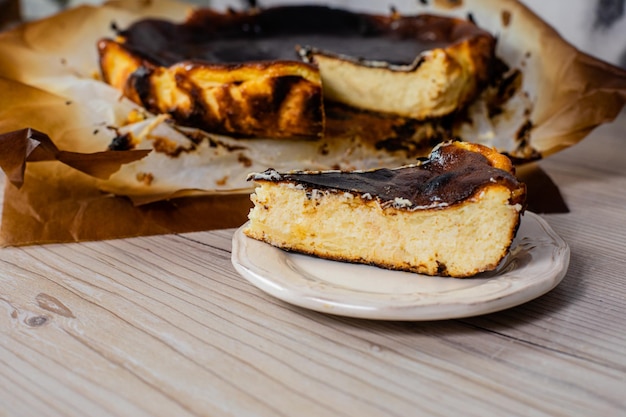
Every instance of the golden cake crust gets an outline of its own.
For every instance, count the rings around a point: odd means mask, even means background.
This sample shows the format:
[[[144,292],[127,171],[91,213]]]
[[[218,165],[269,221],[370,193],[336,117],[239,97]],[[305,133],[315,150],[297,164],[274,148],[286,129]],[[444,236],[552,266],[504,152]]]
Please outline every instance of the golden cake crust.
[[[294,61],[256,62],[236,66],[204,63],[181,62],[168,67],[157,65],[126,47],[123,43],[103,38],[98,44],[103,80],[118,89],[128,98],[152,112],[170,114],[180,124],[235,136],[315,139],[320,137],[324,129],[321,82],[319,72],[312,65]]]

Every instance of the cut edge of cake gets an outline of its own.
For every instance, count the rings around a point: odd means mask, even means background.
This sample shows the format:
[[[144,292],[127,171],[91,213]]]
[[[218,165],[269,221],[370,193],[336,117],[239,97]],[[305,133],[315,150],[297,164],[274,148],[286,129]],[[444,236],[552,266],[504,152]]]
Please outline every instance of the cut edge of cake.
[[[414,272],[426,275],[464,278],[495,269],[508,253],[519,226],[524,207],[526,191],[524,183],[517,183],[513,186],[496,181],[483,183],[468,197],[453,204],[436,204],[420,207],[413,206],[406,199],[400,198],[383,200],[372,194],[328,188],[316,188],[286,178],[284,174],[270,170],[249,176],[258,186],[250,197],[254,205],[249,214],[249,223],[243,232],[249,237],[260,240],[282,249],[311,255],[327,259],[372,265],[389,269]],[[484,155],[492,167],[513,174],[513,167],[507,157],[486,146],[457,142],[448,142],[436,147],[431,154],[430,161],[437,157],[438,151],[444,146],[457,146],[468,152],[477,152]]]

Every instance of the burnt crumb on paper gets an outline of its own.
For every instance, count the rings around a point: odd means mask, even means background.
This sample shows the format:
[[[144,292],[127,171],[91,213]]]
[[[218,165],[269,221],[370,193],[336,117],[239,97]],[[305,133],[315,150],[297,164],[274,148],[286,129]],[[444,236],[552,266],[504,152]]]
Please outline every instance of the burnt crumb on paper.
[[[238,155],[238,162],[242,164],[245,167],[251,167],[253,163],[251,159],[245,155],[241,153],[239,154]]]
[[[330,152],[329,148],[329,144],[326,142],[325,142],[321,144],[321,145],[318,149],[318,154],[321,155],[325,156],[329,154]]]
[[[165,137],[152,137],[153,148],[155,152],[162,153],[172,158],[178,157],[184,153],[190,153],[194,152],[197,148],[196,144],[192,142],[188,147],[183,146]]]
[[[527,148],[529,144],[531,132],[534,127],[532,121],[528,120],[520,127],[516,133],[516,138],[520,144],[520,148]]]
[[[131,150],[134,148],[133,142],[130,132],[125,134],[119,134],[114,137],[108,147],[108,150],[114,151],[118,151]]]
[[[416,158],[426,154],[437,144],[452,136],[451,129],[452,118],[447,117],[439,119],[438,123],[432,123],[409,120],[405,123],[401,125],[393,126],[394,135],[380,140],[375,143],[375,148],[379,150],[386,150],[390,152],[403,152],[407,158]]]
[[[154,175],[152,173],[142,172],[141,173],[137,173],[136,177],[137,181],[147,186],[149,186],[153,183],[154,179]]]
[[[522,72],[516,69],[504,75],[496,86],[496,93],[488,103],[488,112],[490,119],[502,113],[502,107],[522,88]]]
[[[507,28],[510,24],[512,19],[512,15],[510,11],[506,10],[503,10],[501,14],[501,18],[503,27]]]
[[[228,183],[229,177],[228,175],[225,176],[215,181],[216,185],[220,186],[224,186]]]
[[[180,129],[173,125],[173,127],[180,133],[187,137],[190,141],[196,145],[200,145],[204,141],[206,141],[210,148],[221,148],[225,149],[230,152],[246,150],[248,148],[243,145],[239,145],[229,144],[221,140],[216,136],[203,131],[198,129],[188,130],[184,129]]]

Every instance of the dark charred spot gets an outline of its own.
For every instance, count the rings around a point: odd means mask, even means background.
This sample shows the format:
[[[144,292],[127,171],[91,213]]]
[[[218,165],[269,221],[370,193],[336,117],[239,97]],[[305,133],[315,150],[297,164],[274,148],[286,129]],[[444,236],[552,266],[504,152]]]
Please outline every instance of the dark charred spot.
[[[319,147],[318,152],[321,155],[327,155],[329,154],[328,143],[324,143]]]
[[[518,92],[522,85],[522,72],[517,69],[505,75],[504,74],[499,78],[494,86],[496,91],[486,101],[489,118],[492,118],[502,113],[504,105]]]
[[[280,77],[273,78],[272,85],[273,83],[273,94],[271,98],[271,109],[268,109],[273,112],[279,110],[284,101],[287,97],[295,84],[296,84],[302,79],[297,76],[282,76]]]
[[[193,83],[188,78],[181,74],[176,74],[175,77],[176,84],[179,89],[189,96],[192,107],[188,112],[180,109],[176,109],[171,112],[172,116],[180,123],[187,126],[200,128],[211,131],[213,126],[220,123],[219,118],[214,115],[207,107],[203,98],[203,93],[201,88]],[[219,99],[226,98],[225,87],[221,91],[222,95]],[[230,98],[229,105],[231,105],[232,97],[228,94],[227,98]]]
[[[187,132],[182,132],[180,133],[184,133],[186,137],[196,145],[199,145],[203,140],[207,139],[207,134],[200,130],[195,130]]]
[[[325,108],[327,118],[337,121],[346,120],[351,120],[353,117],[352,112],[353,114],[354,110],[347,107],[347,106],[340,103],[332,102],[328,101],[330,102],[326,103],[326,110]]]
[[[393,137],[389,138],[383,139],[376,143],[375,146],[377,150],[386,150],[391,151],[406,150],[407,146],[401,138]]]
[[[134,148],[130,133],[119,135],[113,138],[111,142],[108,147],[108,150],[117,151],[130,150]]]
[[[522,74],[520,70],[515,70],[509,75],[502,79],[502,81],[498,87],[498,95],[501,99],[506,101],[512,97],[521,85],[522,79]]]
[[[530,137],[533,126],[532,122],[528,119],[518,130],[515,137],[518,142],[517,151],[512,154],[505,152],[503,153],[516,165],[541,159],[542,155],[530,145]]]
[[[427,155],[432,148],[437,144],[450,138],[450,125],[448,118],[445,117],[438,120],[434,123],[430,121],[425,122],[416,120],[408,119],[403,123],[392,126],[393,135],[375,143],[375,148],[379,150],[386,150],[391,152],[400,151],[405,153],[407,157],[412,158]]]
[[[221,147],[226,149],[229,151],[235,151],[247,149],[246,148],[245,146],[235,145],[230,145],[223,142],[210,135],[207,135],[205,139],[206,139],[210,147],[213,148]]]
[[[127,82],[137,94],[142,105],[151,111],[154,111],[152,88],[150,80],[151,71],[146,66],[139,66],[129,77]]]
[[[194,151],[196,148],[195,144],[192,144],[188,149],[166,138],[155,138],[153,141],[153,147],[156,152],[165,154],[173,158],[178,157],[182,153],[186,153]]]
[[[432,194],[436,194],[437,190],[440,189],[450,183],[459,176],[455,173],[443,173],[434,177],[425,184],[424,191]]]
[[[392,152],[403,151],[408,158],[416,158],[427,153],[432,147],[431,143],[439,143],[442,139],[430,138],[427,141],[417,142],[410,139],[399,137],[393,137],[395,138],[390,138],[380,141],[375,145],[377,150],[386,150]]]
[[[496,57],[492,62],[490,77],[490,85],[497,85],[502,78],[510,71],[510,67],[501,59]]]
[[[254,95],[250,95],[247,99],[249,106],[248,114],[257,116],[257,125],[266,124],[270,124],[271,122],[272,113],[276,112],[280,106],[281,102],[279,102],[275,95],[269,96],[265,94],[256,94]],[[240,111],[230,111],[238,107],[240,107],[232,101],[232,95],[230,101],[233,106],[226,111],[226,114],[235,118],[233,122],[238,123],[238,119],[240,116]]]
[[[528,143],[533,126],[532,122],[528,120],[519,128],[516,134],[516,139],[521,142],[520,143],[525,145],[528,144]]]
[[[310,94],[307,100],[305,100],[304,114],[306,115],[307,120],[313,120],[313,127],[314,131],[319,131],[318,137],[323,135],[323,121],[325,117],[323,107],[324,109],[321,89],[317,89],[314,93]]]
[[[403,138],[407,138],[412,137],[415,133],[418,127],[418,123],[410,120],[402,124],[393,126],[393,131],[396,137]]]
[[[238,156],[238,162],[241,163],[244,167],[248,167],[252,166],[252,160],[243,154],[240,153]]]

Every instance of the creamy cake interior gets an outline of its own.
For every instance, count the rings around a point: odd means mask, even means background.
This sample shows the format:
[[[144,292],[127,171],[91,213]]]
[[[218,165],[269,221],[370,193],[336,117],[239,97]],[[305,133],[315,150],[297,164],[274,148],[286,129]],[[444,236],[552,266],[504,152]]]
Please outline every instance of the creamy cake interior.
[[[480,145],[461,142],[449,142],[437,147],[428,158],[418,164],[397,168],[355,172],[330,171],[281,173],[271,170],[249,176],[258,185],[251,197],[254,205],[249,215],[250,222],[245,231],[246,235],[284,249],[336,260],[369,264],[391,269],[404,270],[430,275],[466,277],[494,269],[508,252],[518,227],[526,196],[525,185],[517,180],[510,160],[493,149]]]

